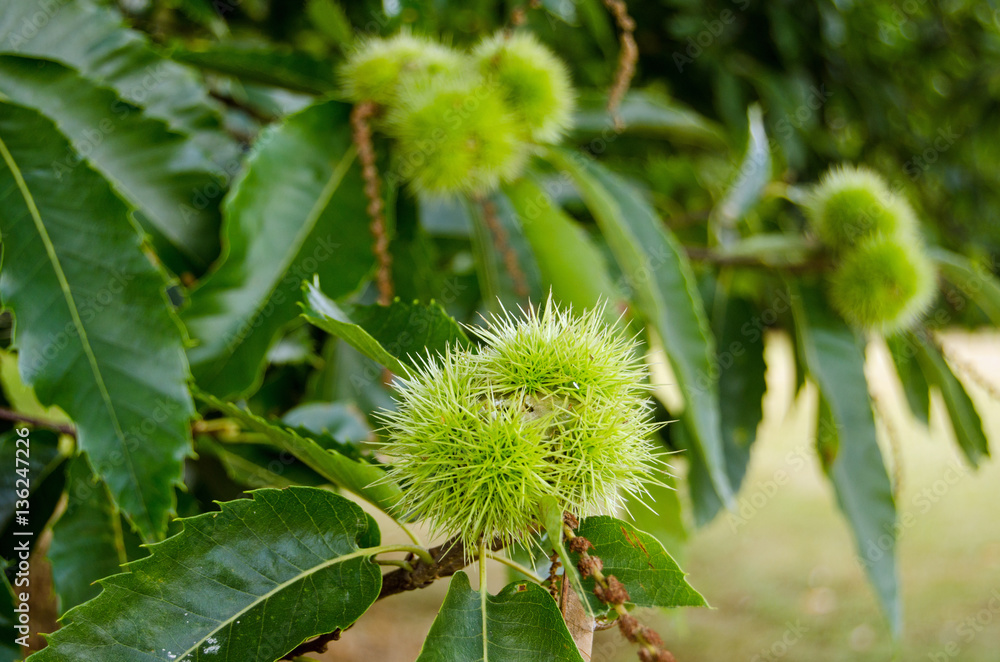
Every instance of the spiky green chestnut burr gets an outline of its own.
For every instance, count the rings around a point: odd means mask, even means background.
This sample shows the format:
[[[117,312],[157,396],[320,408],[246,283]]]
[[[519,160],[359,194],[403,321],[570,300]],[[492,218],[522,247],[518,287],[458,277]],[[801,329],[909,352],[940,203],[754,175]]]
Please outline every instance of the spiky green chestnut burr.
[[[827,172],[810,195],[805,208],[808,217],[814,230],[823,243],[837,250],[845,250],[872,237],[881,236],[887,237],[912,234],[916,227],[915,217],[908,203],[892,192],[881,177],[867,168],[842,166]]]
[[[402,88],[397,106],[390,111],[385,129],[397,140],[397,172],[402,179],[410,181],[416,190],[431,194],[484,193],[519,174],[528,155],[519,125],[498,88],[487,85],[478,75],[463,75],[450,78],[429,79],[406,85]]]
[[[661,464],[649,439],[653,430],[644,367],[631,339],[603,324],[603,311],[595,310],[578,317],[549,301],[540,312],[530,312],[521,318],[509,315],[492,319],[487,328],[476,330],[485,345],[477,352],[453,349],[436,359],[429,359],[402,382],[397,411],[381,414],[389,439],[382,451],[391,459],[389,472],[405,489],[400,511],[429,521],[437,532],[459,537],[465,545],[474,546],[481,540],[501,539],[505,543],[524,542],[537,526],[540,502],[548,496],[564,509],[584,516],[621,508],[625,496],[642,494],[644,482],[655,481],[654,473]]]
[[[365,41],[351,54],[340,70],[343,92],[353,102],[374,101],[382,105],[394,105],[400,86],[410,78],[431,77],[443,74],[453,74],[462,70],[465,65],[462,55],[453,50],[434,41],[407,33],[401,33],[389,39],[374,38]]]
[[[569,74],[564,63],[530,33],[519,32],[511,35],[500,33],[483,41],[474,51],[480,71],[489,83],[499,85],[504,91],[510,106],[515,109],[518,118],[527,128],[531,139],[541,142],[555,142],[571,124],[575,98]]]
[[[889,334],[907,328],[932,304],[936,288],[936,278],[934,266],[919,243],[912,239],[875,237],[860,244],[845,254],[830,277],[828,285],[831,304],[843,318],[856,326]]]

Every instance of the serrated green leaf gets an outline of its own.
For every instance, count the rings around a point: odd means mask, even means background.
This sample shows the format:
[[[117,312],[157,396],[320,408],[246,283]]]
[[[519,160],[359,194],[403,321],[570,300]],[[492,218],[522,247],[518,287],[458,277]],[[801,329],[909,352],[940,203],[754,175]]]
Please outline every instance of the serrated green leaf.
[[[349,106],[333,100],[315,105],[291,117],[282,125],[264,131],[242,179],[234,185],[224,207],[225,254],[221,265],[192,292],[190,305],[182,314],[194,339],[199,343],[188,352],[198,386],[222,397],[251,391],[262,378],[264,357],[284,326],[297,317],[301,282],[317,273],[330,297],[340,297],[357,289],[374,264],[363,187],[348,124]]]
[[[864,344],[838,315],[826,306],[822,290],[817,286],[804,286],[792,292],[792,303],[798,340],[806,367],[829,408],[829,423],[819,431],[824,436],[836,439],[836,451],[827,473],[835,489],[838,503],[854,532],[860,561],[874,587],[894,633],[899,634],[902,624],[895,536],[896,512],[891,483],[877,441],[876,430],[864,369]]]
[[[39,59],[0,55],[0,93],[16,103],[33,108],[51,119],[68,139],[80,149],[86,149],[86,160],[110,182],[118,194],[137,211],[135,218],[151,237],[159,258],[177,274],[188,269],[203,270],[219,253],[219,213],[217,201],[205,193],[219,192],[219,186],[209,172],[213,166],[189,140],[171,131],[163,121],[144,116],[139,108],[123,101],[112,91],[98,86],[61,64]],[[50,165],[57,177],[78,165],[74,152],[68,152]]]
[[[52,123],[34,111],[4,102],[0,122],[0,219],[4,251],[0,285],[3,302],[16,315],[15,343],[23,382],[32,386],[42,404],[57,404],[76,422],[79,447],[86,452],[118,503],[147,540],[161,536],[175,503],[173,487],[181,481],[183,460],[191,451],[189,421],[194,409],[186,386],[189,376],[183,350],[184,336],[165,296],[166,280],[141,251],[140,236],[129,220],[127,208],[99,174],[82,164],[58,180],[48,166],[72,149]]]
[[[128,561],[120,516],[112,501],[106,485],[95,477],[83,457],[76,457],[67,469],[66,494],[66,508],[52,528],[52,542],[47,556],[52,563],[52,576],[54,588],[59,601],[59,614],[64,612],[95,597],[101,591],[95,581],[119,572],[120,566]]]
[[[931,255],[944,278],[960,289],[962,295],[969,297],[977,304],[995,326],[1000,327],[1000,280],[986,268],[977,265],[962,255],[936,247],[929,250]]]
[[[113,89],[125,100],[143,108],[147,114],[167,122],[174,129],[191,136],[207,156],[219,164],[226,164],[238,154],[236,143],[222,131],[218,104],[213,101],[192,71],[159,55],[151,46],[148,38],[139,32],[126,28],[117,10],[82,0],[41,5],[13,0],[0,0],[0,52],[53,59],[75,68],[84,76]]]
[[[923,425],[928,425],[930,413],[930,400],[929,385],[918,360],[912,343],[908,342],[905,335],[897,334],[886,339],[889,350],[911,412]]]
[[[957,442],[970,466],[976,467],[982,459],[989,456],[989,448],[980,417],[973,402],[962,384],[955,375],[937,346],[930,340],[919,333],[906,333],[907,343],[916,350],[916,358],[928,382],[939,390],[946,407]]]
[[[582,519],[575,535],[587,539],[594,546],[588,553],[602,560],[604,576],[613,576],[624,584],[629,594],[629,603],[642,607],[661,607],[708,606],[702,595],[688,584],[684,573],[658,540],[651,535],[637,529],[629,523],[609,516],[597,516]],[[595,581],[593,577],[582,580],[591,606],[598,613],[608,608],[593,593]],[[580,555],[570,552],[573,564],[578,563]]]
[[[771,181],[771,167],[772,163],[769,142],[764,128],[762,112],[759,106],[753,105],[748,109],[748,136],[747,145],[738,171],[734,180],[730,185],[723,198],[713,210],[709,224],[714,227],[723,245],[731,244],[739,236],[735,229],[736,224],[754,207],[761,198],[765,187]]]
[[[201,68],[229,75],[241,80],[312,94],[325,94],[338,88],[338,82],[334,68],[329,61],[304,52],[278,48],[274,46],[261,47],[230,42],[214,43],[198,50],[177,48],[171,52],[172,59]]]
[[[315,471],[335,484],[354,493],[386,511],[390,510],[400,498],[400,488],[394,483],[386,479],[386,474],[379,466],[352,459],[336,451],[325,449],[312,440],[301,436],[289,428],[270,423],[264,419],[235,405],[220,400],[206,393],[196,392],[198,398],[224,414],[235,419],[253,431],[264,434],[274,446],[291,454]]]
[[[618,110],[618,115],[624,123],[626,133],[668,139],[681,143],[720,148],[725,145],[725,135],[721,127],[665,95],[649,90],[629,90]],[[614,119],[607,111],[607,94],[602,92],[581,94],[580,108],[574,117],[573,131],[584,136],[599,135],[604,137],[617,135]]]
[[[537,261],[544,289],[549,289],[558,300],[570,304],[580,310],[594,307],[600,300],[615,301],[621,298],[608,272],[604,257],[583,229],[555,204],[547,193],[535,182],[527,178],[523,178],[504,187],[504,192],[517,214],[525,237]],[[610,311],[616,318],[618,313]]]
[[[448,593],[421,650],[416,662],[467,662],[474,659],[489,662],[583,662],[554,600],[544,589],[530,581],[511,583],[495,596],[487,595],[484,613],[480,592],[472,590],[466,572],[457,572],[451,580]]]
[[[416,366],[419,357],[443,352],[446,347],[457,345],[467,346],[470,342],[459,325],[436,301],[426,306],[415,302],[410,304],[397,300],[388,306],[375,305],[352,307],[349,315],[324,294],[316,283],[305,283],[303,287],[305,298],[303,317],[312,324],[332,335],[339,337],[365,355],[381,364],[397,375],[404,376],[409,375],[409,368]]]
[[[679,244],[638,191],[594,161],[563,150],[553,149],[547,152],[553,164],[567,172],[576,183],[634,291],[633,296],[643,316],[662,341],[687,404],[680,420],[691,430],[694,448],[702,455],[716,491],[726,504],[733,500],[732,491],[726,472],[721,432],[717,381],[714,376],[715,347],[702,301],[692,269]]]
[[[374,522],[359,506],[329,491],[298,486],[284,490],[258,490],[251,497],[221,504],[221,511],[183,520],[183,532],[151,548],[151,556],[128,565],[129,572],[101,580],[102,594],[66,614],[64,626],[49,637],[49,646],[29,658],[33,662],[107,662],[111,660],[160,660],[178,662],[225,659],[247,662],[273,662],[308,638],[352,625],[377,598],[381,585],[380,568],[369,558],[380,536]]]

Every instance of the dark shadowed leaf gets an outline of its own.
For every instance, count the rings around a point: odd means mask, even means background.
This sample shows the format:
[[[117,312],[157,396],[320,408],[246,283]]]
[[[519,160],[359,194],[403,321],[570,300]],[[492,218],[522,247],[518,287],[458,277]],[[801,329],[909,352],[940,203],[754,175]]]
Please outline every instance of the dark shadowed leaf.
[[[197,50],[178,48],[171,52],[172,59],[204,69],[230,75],[238,79],[313,94],[322,94],[337,89],[338,83],[334,68],[329,61],[304,52],[229,42],[215,44]]]

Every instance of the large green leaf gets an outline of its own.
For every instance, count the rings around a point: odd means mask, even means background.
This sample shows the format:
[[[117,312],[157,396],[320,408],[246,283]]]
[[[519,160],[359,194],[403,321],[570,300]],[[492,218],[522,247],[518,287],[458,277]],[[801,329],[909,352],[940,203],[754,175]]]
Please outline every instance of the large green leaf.
[[[388,306],[356,306],[347,314],[322,292],[316,283],[306,283],[304,287],[305,301],[303,317],[312,324],[335,336],[340,337],[357,350],[401,376],[407,376],[410,368],[416,366],[419,357],[443,352],[447,346],[470,344],[468,339],[456,321],[436,302],[426,305],[416,303],[408,304],[397,300]]]
[[[467,662],[473,660],[488,662],[583,662],[581,657],[554,600],[543,588],[532,582],[516,582],[508,585],[499,594],[483,596],[471,588],[468,577],[464,572],[458,572],[452,578],[447,596],[423,645],[418,662]]]
[[[830,424],[821,426],[819,433],[826,445],[835,441],[836,447],[828,472],[835,489],[838,502],[854,532],[861,564],[865,568],[887,615],[894,633],[899,633],[902,623],[896,555],[896,511],[891,484],[877,441],[875,424],[864,369],[864,343],[826,304],[819,286],[803,286],[792,298],[797,335],[808,372],[819,388],[822,398],[829,408]]]
[[[725,503],[732,501],[732,491],[725,470],[725,460],[721,435],[717,380],[714,373],[715,347],[704,308],[691,267],[679,243],[668,231],[641,193],[594,161],[563,150],[551,149],[548,156],[554,165],[566,171],[575,181],[634,292],[633,296],[642,314],[661,339],[686,402],[682,420],[691,431],[695,450],[702,455],[716,491]]]
[[[357,289],[374,264],[361,178],[348,125],[349,106],[331,101],[314,105],[288,119],[285,124],[263,132],[243,178],[234,187],[224,207],[225,227],[223,263],[192,293],[190,305],[182,314],[194,339],[199,343],[188,352],[197,383],[203,388],[223,397],[251,390],[261,379],[265,355],[283,328],[297,317],[301,282],[317,273],[328,295],[337,298]]]
[[[0,221],[4,249],[0,293],[16,319],[15,345],[23,383],[33,386],[42,404],[57,404],[76,422],[79,445],[145,539],[162,535],[175,502],[173,487],[181,481],[183,460],[191,451],[189,420],[194,409],[187,388],[188,375],[182,330],[167,301],[165,279],[142,252],[138,233],[128,218],[128,210],[104,179],[84,163],[58,178],[50,165],[73,151],[51,122],[34,111],[4,102],[0,116]]]
[[[939,270],[948,281],[959,288],[959,293],[948,292],[946,297],[954,306],[964,302],[955,299],[956,295],[971,298],[982,310],[994,325],[1000,327],[1000,280],[986,268],[977,265],[962,255],[938,248],[932,248],[931,253]]]
[[[613,576],[624,584],[629,594],[629,602],[639,607],[661,607],[706,606],[705,599],[685,580],[685,574],[656,538],[635,528],[627,522],[608,516],[583,518],[575,533],[586,539],[594,546],[588,553],[602,560],[604,576]],[[590,577],[583,580],[591,606],[598,613],[607,610],[606,606],[593,593],[595,579]],[[579,560],[579,554],[571,553],[574,564]]]
[[[358,495],[386,511],[390,510],[398,500],[401,493],[398,486],[386,478],[384,470],[377,465],[353,459],[335,450],[327,450],[311,439],[301,436],[295,431],[277,424],[273,424],[235,405],[220,400],[208,394],[197,392],[199,398],[227,416],[234,418],[253,431],[263,434],[274,446],[291,454],[322,476],[334,483]]]
[[[67,507],[53,527],[51,545],[47,556],[52,563],[53,582],[61,614],[94,597],[101,591],[95,581],[119,572],[119,567],[127,561],[124,533],[119,513],[111,500],[107,487],[94,476],[83,457],[78,457],[71,462],[67,475]]]
[[[523,178],[517,182],[506,186],[504,190],[520,221],[524,234],[537,260],[543,285],[559,300],[580,309],[591,308],[601,300],[616,301],[620,296],[608,272],[604,257],[583,229],[555,204],[547,193],[534,180]]]
[[[125,100],[144,109],[151,116],[166,121],[172,128],[192,136],[204,153],[232,174],[228,162],[237,155],[236,145],[221,129],[218,104],[210,99],[194,72],[163,57],[154,51],[145,35],[125,27],[119,13],[114,9],[85,0],[41,4],[16,0],[0,0],[0,52],[58,60],[79,70],[84,76],[113,89]]]
[[[338,84],[335,69],[327,59],[316,57],[306,52],[281,49],[273,46],[264,47],[230,42],[224,42],[197,49],[175,49],[171,54],[172,59],[206,69],[234,76],[241,80],[313,94],[322,94],[337,90]]]
[[[933,341],[918,333],[908,333],[906,337],[908,342],[916,351],[916,358],[923,373],[929,383],[938,389],[944,402],[959,446],[970,465],[974,467],[985,457],[989,456],[988,441],[984,433],[981,419],[972,401],[961,382],[956,377],[938,347]]]
[[[381,585],[380,569],[369,559],[380,538],[375,522],[351,501],[322,489],[299,487],[283,490],[258,490],[252,497],[221,504],[221,510],[184,520],[184,531],[151,548],[152,555],[127,566],[130,572],[101,580],[102,594],[66,614],[64,626],[50,637],[48,647],[28,658],[33,662],[95,662],[153,660],[188,662],[219,659],[246,662],[273,662],[308,638],[351,625],[377,598]]]
[[[630,90],[616,113],[624,123],[624,130],[629,134],[665,138],[678,142],[720,148],[725,145],[725,134],[718,125],[664,95],[648,90]],[[585,137],[595,135],[607,140],[613,140],[618,134],[613,118],[607,111],[607,95],[603,92],[583,94],[580,103],[580,109],[575,115],[573,128],[575,133]]]
[[[219,208],[206,194],[220,189],[208,172],[213,166],[189,140],[171,131],[162,121],[144,116],[137,107],[122,101],[115,93],[100,87],[61,64],[38,59],[0,55],[0,93],[16,103],[34,108],[52,120],[97,171],[109,180],[119,195],[137,211],[136,219],[151,236],[158,255],[164,263],[178,273],[188,268],[204,269],[218,254]],[[52,167],[59,174],[77,167],[77,161],[65,153]]]

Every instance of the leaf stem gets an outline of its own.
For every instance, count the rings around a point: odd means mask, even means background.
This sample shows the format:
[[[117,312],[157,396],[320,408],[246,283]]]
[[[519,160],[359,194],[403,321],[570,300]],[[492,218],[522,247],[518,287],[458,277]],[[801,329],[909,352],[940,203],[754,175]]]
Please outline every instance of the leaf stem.
[[[400,520],[393,518],[393,520],[397,525],[410,539],[417,546],[424,548],[425,546],[419,536],[403,522]]]
[[[385,545],[377,547],[367,548],[358,551],[362,554],[368,556],[375,556],[381,554],[395,552],[406,552],[411,553],[417,556],[423,561],[430,564],[434,564],[434,559],[428,550],[422,546],[408,545]]]
[[[4,408],[0,408],[0,419],[9,421],[25,423],[36,427],[40,427],[53,430],[63,434],[75,436],[76,432],[74,425],[45,420],[41,418],[17,412]]]
[[[488,593],[486,564],[487,554],[487,549],[485,539],[481,539],[480,544],[478,560],[479,564],[479,580],[480,584],[479,588],[481,600],[482,628],[483,634],[483,661],[489,660],[488,650],[487,624],[487,601]]]
[[[487,551],[485,554],[486,558],[492,559],[505,565],[523,574],[536,583],[542,585],[541,581],[533,571],[525,566],[503,556]]]

